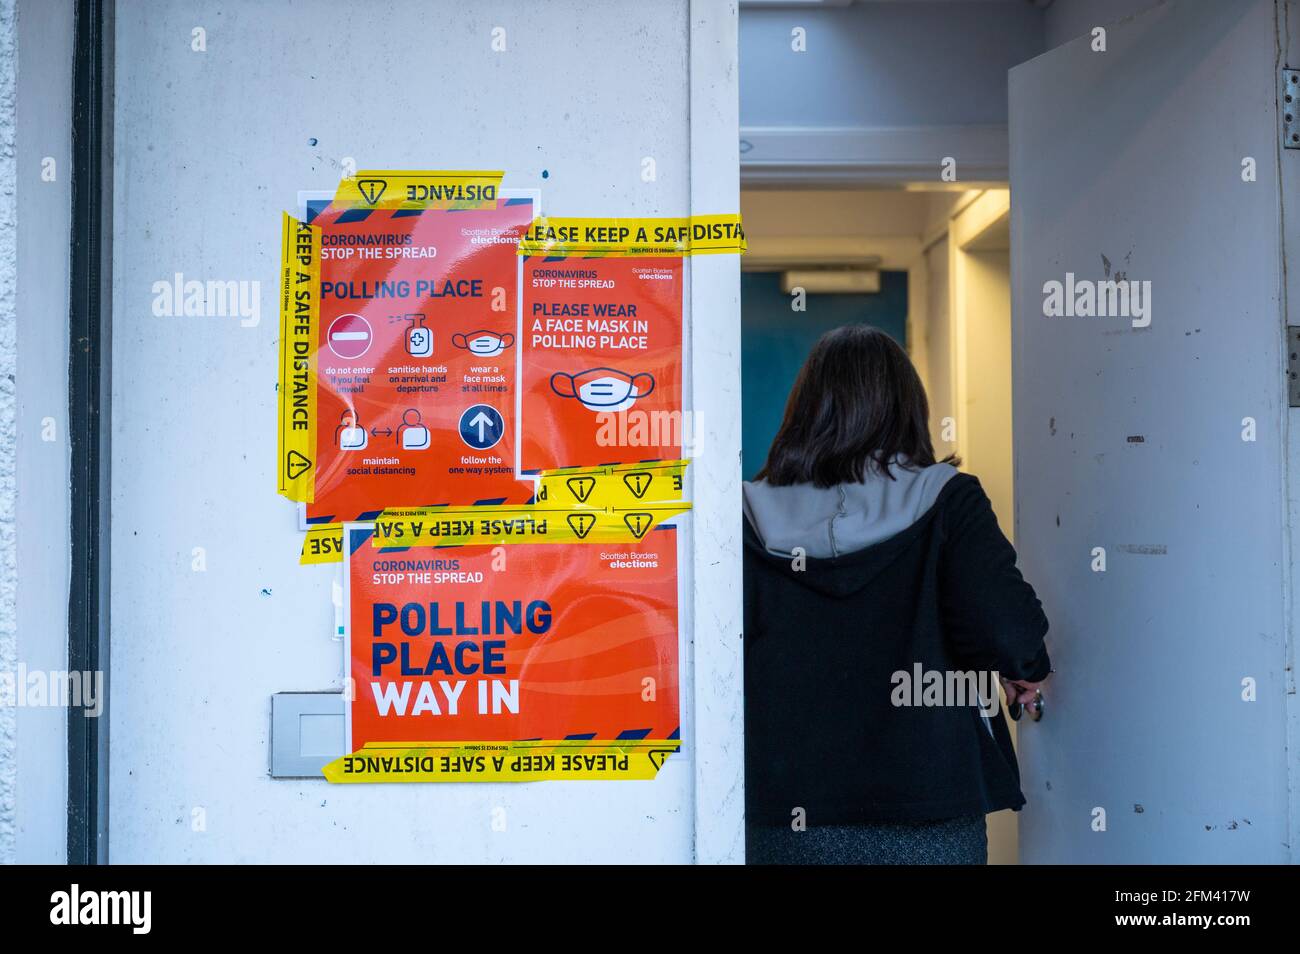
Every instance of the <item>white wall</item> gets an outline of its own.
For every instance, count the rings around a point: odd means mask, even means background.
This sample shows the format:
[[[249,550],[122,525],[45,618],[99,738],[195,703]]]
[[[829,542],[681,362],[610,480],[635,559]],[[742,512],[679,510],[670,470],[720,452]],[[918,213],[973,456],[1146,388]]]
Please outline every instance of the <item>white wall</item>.
[[[949,231],[951,215],[978,195],[978,192],[931,192],[925,194],[922,237],[923,253],[920,270],[924,279],[924,296],[910,314],[909,349],[915,361],[919,353],[925,360],[917,362],[930,404],[930,429],[936,455],[942,457],[958,451],[956,440],[945,440],[944,418],[958,418],[954,354],[956,346],[951,308]]]
[[[1287,743],[1291,798],[1290,805],[1291,812],[1288,841],[1293,846],[1300,846],[1300,759],[1300,699],[1296,692],[1296,663],[1297,635],[1300,631],[1300,602],[1295,595],[1300,589],[1300,518],[1300,408],[1288,407],[1286,411],[1287,471],[1287,505],[1286,521],[1289,533],[1290,583],[1289,628],[1290,637],[1286,661],[1288,676],[1288,734]],[[1300,248],[1300,209],[1296,206],[1300,193],[1300,163],[1283,161],[1280,171],[1282,240],[1285,252]],[[1300,56],[1300,1],[1288,0],[1280,6],[1281,61],[1288,66],[1296,65]],[[1300,269],[1286,269],[1283,301],[1286,306],[1285,322],[1288,335],[1297,334],[1296,327],[1300,325]],[[1300,859],[1300,850],[1292,848],[1292,861]]]
[[[1054,0],[1044,12],[1046,48],[1050,49],[1091,32],[1097,26],[1107,27],[1116,22],[1134,15],[1155,5],[1160,0]]]
[[[13,673],[17,669],[16,620],[17,575],[15,511],[16,493],[16,471],[15,394],[17,312],[14,291],[16,284],[16,231],[11,227],[0,230],[0,373],[11,386],[0,388],[0,672]],[[16,769],[16,710],[0,704],[0,863],[11,862],[15,859]],[[6,111],[0,115],[0,222],[10,226],[16,217],[14,144],[15,134],[13,113]],[[0,0],[0,103],[14,100],[17,74],[16,54],[17,26],[14,0]]]
[[[926,225],[930,199],[928,193],[855,189],[782,190],[770,189],[748,189],[742,193],[742,204],[747,236],[815,236],[919,239]]]
[[[945,418],[956,418],[952,364],[953,339],[951,333],[949,287],[949,241],[946,233],[925,251],[925,271],[927,280],[926,307],[916,324],[917,332],[925,336],[926,363],[922,374],[930,406],[930,428],[936,456],[943,457],[956,452],[956,443],[943,440]]]
[[[1006,536],[1014,540],[1011,433],[1011,386],[1010,267],[1008,251],[960,252],[961,288],[960,309],[965,351],[964,400],[959,419],[958,444],[966,469],[980,477]]]
[[[277,219],[300,189],[333,189],[344,156],[366,168],[503,168],[507,186],[541,187],[546,211],[574,215],[677,215],[716,200],[716,212],[735,211],[734,5],[709,2],[689,15],[687,1],[531,4],[410,0],[366,7],[361,30],[357,4],[343,0],[295,5],[209,0],[159,4],[118,0],[114,298],[113,677],[110,856],[114,861],[684,861],[696,856],[696,832],[708,830],[702,861],[741,858],[739,560],[699,555],[738,539],[738,429],[728,438],[725,400],[739,404],[735,261],[692,266],[692,301],[710,303],[692,329],[691,348],[709,359],[712,382],[691,389],[714,427],[696,503],[709,512],[694,572],[714,598],[695,624],[695,652],[710,668],[682,685],[688,755],[672,758],[654,782],[413,786],[329,786],[322,781],[272,780],[266,775],[270,696],[274,691],[340,688],[343,664],[329,595],[335,567],[298,567],[294,511],[274,493]],[[261,280],[261,324],[243,329],[235,319],[163,319],[150,314],[151,284],[178,271],[197,279]],[[696,725],[713,732],[707,784],[698,781]],[[492,52],[490,30],[505,26],[509,52]],[[692,166],[708,168],[714,184],[692,189]],[[191,572],[191,549],[206,548],[207,572]],[[207,53],[189,49],[194,27],[207,30]],[[641,179],[644,156],[656,159],[658,180]],[[506,810],[507,832],[490,827],[496,808]],[[191,830],[196,807],[206,812],[206,832]],[[687,62],[703,82],[692,99]],[[691,134],[687,117],[711,127]]]
[[[930,199],[927,193],[860,189],[746,189],[742,194],[741,205],[749,247],[746,268],[760,257],[769,258],[791,248],[787,240],[818,239],[818,247],[850,254],[877,256],[882,269],[905,270],[916,264],[921,250],[921,239]]]
[[[952,342],[953,400],[957,422],[957,449],[967,469],[981,478],[1005,534],[1014,541],[1013,522],[1011,433],[1012,393],[1008,190],[990,190],[978,193],[956,210],[950,221],[948,240],[949,318]]]
[[[741,164],[747,185],[798,185],[810,179],[826,185],[937,184],[941,159],[957,159],[957,182],[971,188],[1004,184],[1007,177],[1007,70],[1073,38],[1151,7],[1157,0],[984,0],[859,1],[851,4],[746,6],[741,19]],[[795,29],[804,30],[805,52],[791,49]]]
[[[1011,67],[1040,53],[1044,49],[1042,12],[1026,2],[863,2],[841,6],[746,7],[741,18],[741,134],[742,168],[747,184],[797,184],[812,171],[821,183],[860,184],[938,183],[943,158],[956,158],[958,180],[964,184],[994,183],[1006,180],[1006,72]],[[804,30],[806,51],[792,50],[792,30]]]
[[[691,724],[686,725],[694,744],[694,861],[701,863],[738,863],[744,861],[744,759],[742,514],[735,504],[741,497],[740,304],[740,256],[723,255],[694,258],[689,265],[690,299],[687,315],[690,346],[686,369],[690,411],[702,423],[706,444],[693,450],[687,485],[695,506],[687,528],[690,562],[689,669]],[[735,4],[706,0],[691,0],[689,8],[690,211],[694,214],[739,208],[739,172],[735,146],[738,137],[737,12]]]
[[[1026,2],[863,2],[845,6],[810,8],[795,5],[773,9],[746,6],[741,17],[741,126],[894,127],[1007,123],[1006,70],[1040,53],[1044,49],[1043,14]],[[791,50],[791,32],[796,26],[806,29],[807,53]]]
[[[5,375],[17,375],[0,393],[0,415],[8,432],[0,436],[0,447],[16,448],[16,469],[3,467],[4,493],[15,494],[3,506],[1,547],[0,671],[63,672],[67,665],[67,612],[69,561],[68,320],[73,0],[21,0],[17,20],[17,82],[14,114],[17,127],[3,127],[14,148],[0,151],[8,185],[1,190],[17,207],[10,206],[0,241],[16,245],[16,273],[0,281],[6,313],[16,307],[18,321],[4,330]],[[59,862],[66,858],[67,709],[25,706],[0,712],[0,861]],[[0,3],[0,22],[6,31],[13,27],[13,3]],[[56,161],[54,182],[42,179],[42,162],[48,157]],[[3,32],[0,47],[12,54],[10,32]],[[0,257],[11,269],[15,261],[13,250]],[[4,58],[6,78],[14,61]]]

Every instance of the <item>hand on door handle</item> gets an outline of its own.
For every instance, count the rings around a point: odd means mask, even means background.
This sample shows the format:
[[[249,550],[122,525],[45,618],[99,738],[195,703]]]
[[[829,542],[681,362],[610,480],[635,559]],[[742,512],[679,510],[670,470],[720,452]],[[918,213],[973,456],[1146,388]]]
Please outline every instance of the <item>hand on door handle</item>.
[[[1019,720],[1026,704],[1029,708],[1032,720],[1036,722],[1041,720],[1044,711],[1045,701],[1040,688],[1045,679],[1034,682],[1023,680],[1012,680],[999,677],[1006,696],[1008,714],[1014,722]],[[1048,676],[1052,675],[1050,670]]]
[[[1035,722],[1040,721],[1044,715],[1045,700],[1040,690],[1035,690],[1035,697],[1028,705],[1031,720]],[[1013,721],[1019,721],[1024,707],[1019,701],[1008,704],[1008,713]]]

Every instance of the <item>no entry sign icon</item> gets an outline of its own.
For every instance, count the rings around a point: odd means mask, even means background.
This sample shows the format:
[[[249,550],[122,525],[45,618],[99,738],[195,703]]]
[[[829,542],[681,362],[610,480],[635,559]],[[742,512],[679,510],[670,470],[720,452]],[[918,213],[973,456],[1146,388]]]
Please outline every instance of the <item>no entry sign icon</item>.
[[[327,344],[331,351],[340,358],[353,359],[360,357],[366,353],[373,342],[373,332],[370,324],[364,317],[354,314],[344,314],[335,319],[331,324],[327,333]]]

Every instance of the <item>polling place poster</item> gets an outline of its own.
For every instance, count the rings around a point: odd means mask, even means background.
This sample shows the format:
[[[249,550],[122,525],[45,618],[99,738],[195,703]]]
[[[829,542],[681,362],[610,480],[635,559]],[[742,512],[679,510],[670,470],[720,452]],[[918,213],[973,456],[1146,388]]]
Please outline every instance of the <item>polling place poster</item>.
[[[685,257],[744,250],[738,218],[548,219],[536,215],[536,197],[502,192],[500,172],[367,172],[345,179],[332,201],[305,223],[285,216],[282,233],[279,492],[304,505],[309,525],[300,563],[342,562],[346,752],[322,770],[330,782],[651,780],[681,744],[679,536],[672,519],[691,509],[686,489],[683,342]]]
[[[375,546],[371,526],[348,525],[345,586],[346,648],[353,697],[348,708],[348,751],[374,743],[417,743],[443,741],[512,743],[533,740],[675,740],[679,736],[677,532],[671,526],[654,530],[642,540],[600,545],[592,544],[388,548]]]
[[[311,524],[371,517],[386,507],[528,500],[530,488],[515,478],[517,241],[535,211],[532,199],[500,197],[461,208],[355,208],[333,205],[311,221],[320,232],[320,312],[315,331],[316,384],[315,487],[306,512]]]

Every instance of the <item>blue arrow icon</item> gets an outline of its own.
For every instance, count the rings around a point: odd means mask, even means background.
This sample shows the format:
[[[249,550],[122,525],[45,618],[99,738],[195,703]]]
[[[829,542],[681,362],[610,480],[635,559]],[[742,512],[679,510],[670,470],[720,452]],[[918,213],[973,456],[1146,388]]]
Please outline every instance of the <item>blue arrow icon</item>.
[[[498,443],[504,435],[504,420],[499,411],[489,405],[474,405],[463,411],[459,421],[459,432],[462,440],[470,447],[481,450],[489,448]]]

